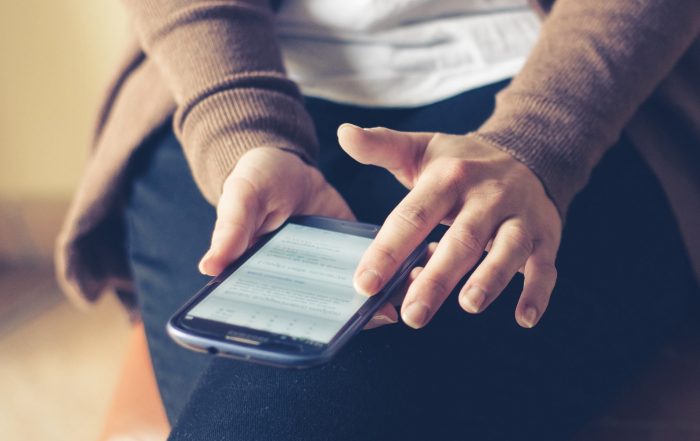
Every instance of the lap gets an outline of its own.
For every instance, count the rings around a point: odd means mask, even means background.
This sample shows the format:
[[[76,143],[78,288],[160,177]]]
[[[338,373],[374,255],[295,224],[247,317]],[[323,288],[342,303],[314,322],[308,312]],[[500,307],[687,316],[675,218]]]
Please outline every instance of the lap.
[[[165,320],[206,281],[196,271],[196,262],[206,249],[216,214],[195,189],[179,146],[169,130],[163,130],[135,162],[127,213],[132,266],[161,393],[172,421],[185,408],[171,438],[221,439],[225,435],[234,439],[328,439],[382,438],[386,439],[465,438],[471,434],[483,439],[508,439],[514,435],[564,433],[585,418],[639,368],[683,316],[694,285],[671,213],[652,174],[630,146],[622,142],[603,159],[586,190],[574,201],[566,227],[558,260],[560,279],[547,314],[533,331],[516,326],[513,313],[522,280],[518,277],[486,313],[473,317],[461,311],[454,296],[448,300],[429,327],[417,332],[399,324],[359,334],[329,365],[305,371],[289,371],[206,357],[177,347],[164,333]],[[310,99],[308,106],[316,121],[322,143],[321,167],[362,220],[380,222],[406,192],[385,171],[352,163],[335,144],[335,126],[345,120],[361,125],[386,125],[399,130],[433,130],[458,133],[474,129],[490,110],[472,95],[420,110],[367,111]],[[482,102],[494,93],[485,91]]]

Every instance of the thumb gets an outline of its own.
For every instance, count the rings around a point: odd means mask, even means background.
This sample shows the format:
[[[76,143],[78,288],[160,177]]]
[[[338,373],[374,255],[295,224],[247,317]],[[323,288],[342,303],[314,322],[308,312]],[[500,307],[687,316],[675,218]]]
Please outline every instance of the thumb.
[[[360,163],[379,166],[385,168],[393,173],[404,173],[410,170],[417,169],[422,159],[423,154],[433,134],[426,132],[402,132],[380,127],[364,129],[351,124],[345,123],[340,126],[337,133],[340,146],[354,159]]]
[[[199,263],[199,269],[201,273],[214,276],[223,271],[225,267],[237,258],[248,248],[261,221],[260,217],[265,215],[265,210],[257,193],[248,180],[237,178],[233,173],[224,185],[223,192],[217,207],[217,218],[212,236],[210,247]]]

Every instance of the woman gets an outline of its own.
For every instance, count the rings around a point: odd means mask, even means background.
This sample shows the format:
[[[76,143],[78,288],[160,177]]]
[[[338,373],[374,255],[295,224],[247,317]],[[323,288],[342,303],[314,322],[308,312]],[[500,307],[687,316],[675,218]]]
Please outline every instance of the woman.
[[[507,57],[514,45],[484,46],[483,33],[471,19],[450,35],[454,19],[479,16],[497,33],[515,32],[517,41],[528,33],[502,18],[517,16],[521,2],[379,2],[330,8],[322,1],[282,2],[275,17],[263,1],[154,1],[126,1],[145,54],[126,65],[102,114],[98,148],[64,234],[62,260],[67,288],[91,300],[106,285],[127,293],[132,276],[163,400],[175,427],[172,438],[297,439],[461,439],[471,435],[484,439],[562,437],[588,418],[652,353],[682,319],[697,289],[669,208],[655,180],[632,148],[668,132],[663,125],[652,131],[641,121],[665,122],[655,115],[661,104],[681,102],[663,86],[693,71],[700,21],[697,2],[556,1],[522,70],[516,54],[500,64],[485,55]],[[397,324],[362,334],[332,363],[317,370],[291,372],[202,357],[176,348],[163,333],[164,320],[204,281],[193,269],[214,275],[244,251],[258,235],[273,229],[294,213],[323,214],[383,223],[382,230],[360,263],[355,280],[358,289],[372,295],[387,280],[415,243],[429,235],[439,242],[423,268],[414,271],[399,313],[386,305],[373,325],[396,323],[399,317],[417,333]],[[465,59],[445,56],[445,42],[482,47],[483,63],[460,76],[444,74]],[[697,147],[697,101],[691,101],[673,130],[689,133],[678,141]],[[402,82],[416,73],[432,76],[432,87],[409,89]],[[316,42],[330,39],[342,53],[341,59],[328,58]],[[282,57],[308,96],[304,101],[284,71]],[[404,52],[370,52],[375,48],[409,48]],[[598,163],[589,185],[568,209]],[[691,83],[682,99],[697,90]],[[441,222],[450,228],[432,232]],[[517,73],[511,82],[498,81]]]

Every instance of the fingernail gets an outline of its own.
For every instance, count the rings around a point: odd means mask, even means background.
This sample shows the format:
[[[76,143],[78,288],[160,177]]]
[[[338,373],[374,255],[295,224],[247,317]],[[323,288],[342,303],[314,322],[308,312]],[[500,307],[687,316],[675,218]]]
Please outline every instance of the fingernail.
[[[338,130],[340,131],[341,130],[346,127],[354,128],[358,129],[362,129],[362,128],[358,126],[351,123],[345,123],[341,124]]]
[[[532,328],[536,325],[538,313],[536,308],[532,306],[527,306],[524,311],[522,318],[523,325],[528,328]]]
[[[416,329],[424,326],[427,320],[429,312],[428,308],[424,305],[418,302],[415,302],[408,305],[405,310],[402,316],[405,323],[409,326]]]
[[[388,316],[384,315],[375,315],[370,321],[369,325],[374,326],[376,326],[394,324],[398,323],[398,320],[393,319]]]
[[[478,313],[481,309],[484,302],[486,298],[486,294],[484,290],[476,286],[472,286],[462,295],[461,299],[463,307],[470,313]]]
[[[377,271],[369,269],[362,272],[357,278],[355,284],[355,289],[360,293],[369,296],[375,294],[379,290],[381,283],[381,278]]]
[[[209,258],[211,254],[211,250],[208,250],[200,260],[198,266],[199,271],[204,274],[205,273],[204,268],[203,266],[205,261]]]

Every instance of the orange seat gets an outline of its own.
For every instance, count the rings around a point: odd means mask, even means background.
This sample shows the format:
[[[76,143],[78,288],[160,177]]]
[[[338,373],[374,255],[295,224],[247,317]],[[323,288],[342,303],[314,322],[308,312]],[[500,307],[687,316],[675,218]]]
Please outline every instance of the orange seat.
[[[130,335],[125,358],[107,416],[99,441],[161,441],[166,439],[170,431],[170,427],[163,406],[156,382],[143,325],[139,323],[133,327]]]

